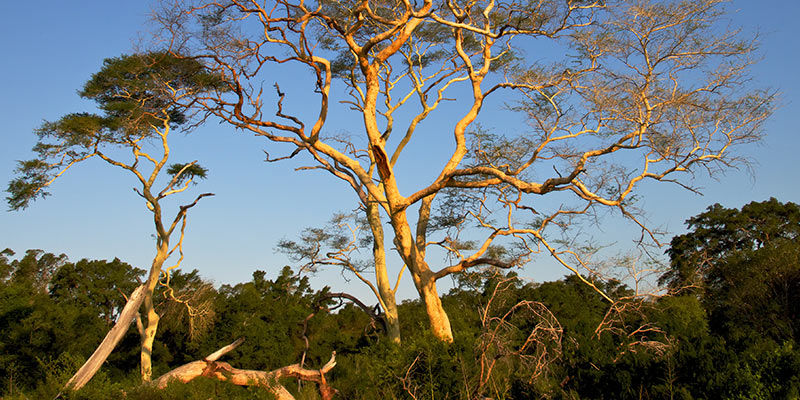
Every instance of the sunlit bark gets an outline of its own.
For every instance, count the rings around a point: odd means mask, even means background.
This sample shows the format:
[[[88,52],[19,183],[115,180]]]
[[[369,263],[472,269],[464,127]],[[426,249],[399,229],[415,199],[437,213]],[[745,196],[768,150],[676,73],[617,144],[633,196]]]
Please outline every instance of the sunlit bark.
[[[177,381],[185,383],[202,376],[228,382],[242,386],[260,386],[280,400],[295,400],[291,394],[278,380],[291,377],[305,381],[317,382],[323,400],[331,400],[336,391],[328,385],[325,376],[336,364],[334,352],[328,362],[320,368],[315,370],[303,368],[298,364],[283,367],[272,371],[246,370],[235,368],[227,363],[218,361],[222,356],[239,346],[245,339],[240,339],[218,350],[202,360],[194,361],[176,368],[168,372],[152,382],[155,387],[164,388],[172,381]]]
[[[373,203],[368,203],[366,208],[367,212],[367,216],[373,239],[373,257],[376,281],[377,286],[386,321],[387,331],[387,335],[394,343],[400,343],[401,339],[399,314],[397,308],[395,293],[388,276],[388,270],[386,262],[385,241],[384,233],[378,207]]]
[[[160,318],[159,314],[156,312],[153,300],[153,295],[157,284],[161,274],[164,261],[166,259],[169,247],[169,243],[165,241],[161,241],[157,255],[154,259],[146,283],[146,293],[143,305],[143,313],[145,317],[145,324],[141,333],[140,368],[141,379],[145,382],[150,381],[152,376],[152,349]]]
[[[325,170],[353,188],[362,206],[378,208],[391,225],[394,247],[409,272],[429,316],[432,332],[443,341],[452,341],[452,332],[436,291],[436,280],[480,266],[509,267],[525,264],[533,254],[546,253],[608,299],[591,279],[598,275],[575,237],[564,239],[551,232],[559,228],[568,231],[579,217],[591,217],[602,209],[615,210],[641,229],[643,237],[658,242],[658,234],[645,224],[632,205],[643,181],[671,182],[695,191],[681,173],[705,170],[712,173],[744,161],[732,152],[736,145],[756,141],[773,107],[774,91],[742,90],[756,43],[713,25],[721,16],[719,0],[693,2],[605,1],[471,2],[396,1],[307,3],[290,1],[227,0],[222,2],[168,2],[155,14],[173,51],[198,58],[227,81],[226,93],[211,93],[194,104],[235,126],[290,148],[290,157],[305,151],[315,164],[304,168]],[[445,131],[452,136],[452,147],[438,150],[445,160],[441,166],[430,165],[435,177],[403,195],[397,177],[408,144]],[[271,117],[262,83],[271,68],[287,64],[302,67],[315,84],[316,110],[290,110],[283,104],[288,95],[276,86],[275,117]],[[501,135],[484,132],[476,124],[492,98],[500,96],[529,123]],[[324,129],[332,98],[348,104],[356,113],[360,124],[346,127],[361,132],[355,140],[327,135]],[[449,233],[430,241],[431,207],[449,193],[455,198],[457,219]],[[567,56],[552,65],[543,66],[517,57],[544,42],[561,48]],[[377,295],[385,309],[392,297],[385,276],[385,254],[378,244],[374,253]],[[424,121],[447,100],[453,100],[454,87],[459,87],[457,108],[446,117],[449,128],[423,126]],[[454,263],[432,270],[425,249],[435,245],[449,253]],[[457,236],[469,225],[484,238],[467,247]],[[568,200],[547,210],[538,203],[540,196],[558,193]],[[370,216],[373,234],[383,239],[381,218]],[[417,221],[409,221],[407,213],[413,207],[420,207]],[[345,90],[337,94],[331,78],[340,78]],[[502,257],[499,246],[510,246],[514,252]],[[393,140],[399,130],[405,136]]]

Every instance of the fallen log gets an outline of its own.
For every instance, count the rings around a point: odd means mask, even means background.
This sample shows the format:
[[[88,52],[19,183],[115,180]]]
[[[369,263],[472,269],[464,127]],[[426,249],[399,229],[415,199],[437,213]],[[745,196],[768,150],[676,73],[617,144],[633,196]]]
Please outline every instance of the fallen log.
[[[242,338],[216,351],[203,359],[185,364],[166,373],[151,383],[156,388],[165,388],[171,381],[188,382],[200,376],[226,381],[241,386],[261,386],[275,395],[278,400],[291,400],[295,399],[285,387],[279,383],[279,379],[291,377],[317,383],[319,387],[323,400],[330,400],[336,391],[328,385],[323,375],[330,371],[336,364],[334,351],[330,360],[319,370],[306,369],[297,364],[287,366],[270,371],[238,369],[225,362],[216,361],[221,357],[237,347],[245,340]]]
[[[75,374],[66,384],[65,387],[70,390],[77,390],[83,387],[96,373],[116,346],[126,333],[134,318],[144,298],[145,286],[141,285],[134,290],[120,314],[115,324],[95,351]]]

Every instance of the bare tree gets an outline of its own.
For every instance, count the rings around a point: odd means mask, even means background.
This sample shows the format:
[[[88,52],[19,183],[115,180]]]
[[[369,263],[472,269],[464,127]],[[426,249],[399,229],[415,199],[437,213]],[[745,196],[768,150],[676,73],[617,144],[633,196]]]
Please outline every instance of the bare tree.
[[[505,292],[513,290],[517,279],[496,273],[490,278],[496,280],[486,303],[480,310],[482,333],[476,344],[479,370],[477,380],[470,391],[476,396],[483,398],[490,389],[494,390],[496,395],[502,397],[510,388],[509,379],[515,371],[525,375],[529,384],[548,371],[551,363],[561,357],[563,329],[554,315],[543,303],[529,300],[521,300],[510,305]],[[502,374],[495,374],[500,369],[504,370]],[[498,375],[506,378],[497,378]]]
[[[391,226],[394,248],[409,272],[427,312],[433,334],[444,341],[452,341],[451,327],[436,290],[437,280],[479,265],[509,267],[526,262],[530,253],[545,252],[593,286],[576,241],[553,236],[554,227],[570,227],[603,210],[616,210],[641,228],[645,236],[657,239],[632,207],[643,181],[672,182],[692,191],[691,174],[741,165],[735,146],[759,140],[764,120],[771,114],[775,93],[748,86],[748,67],[753,61],[756,41],[722,25],[723,1],[576,0],[527,2],[400,0],[359,1],[225,0],[166,0],[154,14],[164,43],[176,54],[187,54],[225,78],[226,89],[199,97],[197,105],[235,126],[290,148],[283,160],[304,152],[313,161],[306,169],[326,171],[351,186],[363,206],[376,244],[374,266],[377,290],[385,303],[392,298],[383,248],[385,221]],[[470,229],[473,246],[461,246],[449,236],[432,237],[432,208],[450,191],[473,200],[456,222]],[[421,161],[403,154],[413,140],[429,143],[444,161],[430,160],[430,178],[401,179],[405,164]],[[348,104],[360,122],[347,128],[361,133],[348,138],[324,130],[332,99]],[[317,106],[311,110],[309,96],[299,95],[302,107],[288,105],[296,97],[276,84],[272,95],[262,85],[290,67],[295,87],[303,71]],[[523,118],[525,123],[508,134],[482,131],[477,121],[488,109],[510,122]],[[427,251],[430,245],[439,245],[455,257],[452,263],[438,269],[431,266]],[[493,249],[514,244],[514,257],[496,258]],[[553,48],[551,63],[535,63],[539,49]],[[450,149],[433,138],[452,134]],[[427,121],[438,110],[442,117],[433,124]],[[546,194],[558,204],[538,200]],[[420,182],[410,192],[408,182]]]
[[[143,304],[144,323],[137,317],[141,340],[141,376],[144,381],[150,381],[152,373],[151,351],[160,319],[153,300],[153,293],[158,284],[169,286],[170,270],[180,265],[183,258],[183,243],[188,211],[211,192],[199,194],[190,203],[180,206],[173,217],[165,217],[161,200],[186,191],[195,179],[205,177],[206,171],[196,162],[167,165],[170,157],[169,135],[182,123],[187,122],[187,114],[177,101],[188,101],[202,91],[212,88],[219,81],[204,71],[201,64],[164,53],[146,53],[107,59],[102,70],[92,76],[80,93],[83,97],[95,100],[104,114],[100,115],[84,113],[69,114],[54,122],[47,122],[36,132],[40,139],[34,148],[36,159],[21,162],[17,171],[20,176],[9,184],[9,206],[14,210],[27,207],[32,200],[47,195],[46,189],[74,165],[95,158],[122,169],[134,176],[140,186],[133,190],[144,199],[148,211],[152,212],[156,242],[156,254],[149,269],[142,296],[131,296],[130,302],[136,302],[131,312],[135,312]],[[130,313],[121,316],[116,323],[120,339],[132,322]],[[176,251],[179,256],[175,265],[165,269],[164,264]],[[92,361],[99,367],[117,342],[113,342],[101,358]],[[72,386],[76,390],[90,379],[95,370],[89,376]],[[170,241],[175,233],[178,237],[174,244]],[[154,144],[154,151],[147,148]]]
[[[652,316],[657,307],[660,299],[671,294],[665,288],[657,284],[657,277],[662,275],[666,269],[666,265],[649,257],[646,253],[632,254],[611,258],[605,262],[612,265],[615,271],[611,272],[605,276],[617,275],[617,279],[608,280],[606,285],[623,285],[617,293],[601,321],[595,329],[595,337],[599,338],[607,333],[618,338],[619,343],[615,361],[627,353],[647,352],[657,357],[663,357],[673,350],[674,340],[664,329],[652,320]]]

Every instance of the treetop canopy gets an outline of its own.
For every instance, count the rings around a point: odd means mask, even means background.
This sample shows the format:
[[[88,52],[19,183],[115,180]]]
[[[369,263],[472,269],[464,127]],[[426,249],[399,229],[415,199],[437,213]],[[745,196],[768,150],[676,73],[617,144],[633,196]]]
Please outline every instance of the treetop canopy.
[[[82,97],[95,101],[102,114],[82,112],[68,114],[55,121],[46,121],[36,131],[38,139],[32,150],[37,154],[33,160],[20,161],[16,171],[20,176],[9,183],[7,200],[11,210],[23,209],[34,199],[48,194],[44,189],[62,172],[74,164],[96,155],[102,155],[102,148],[109,146],[114,147],[137,148],[142,140],[149,139],[160,131],[169,130],[187,122],[190,118],[187,114],[195,96],[203,92],[223,90],[223,81],[219,76],[207,71],[199,61],[165,52],[148,52],[105,59],[101,70],[91,76],[79,93]],[[202,177],[206,172],[198,165],[194,165],[189,175]]]

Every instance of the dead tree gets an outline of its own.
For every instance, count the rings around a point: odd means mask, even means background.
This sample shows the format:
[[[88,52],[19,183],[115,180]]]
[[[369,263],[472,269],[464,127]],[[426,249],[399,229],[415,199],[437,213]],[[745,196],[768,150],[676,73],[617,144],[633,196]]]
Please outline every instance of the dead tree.
[[[248,370],[233,368],[230,364],[218,361],[222,356],[238,347],[244,341],[243,337],[216,351],[203,359],[185,364],[166,373],[152,382],[153,387],[163,388],[173,381],[177,381],[185,383],[201,376],[243,386],[261,386],[275,395],[278,400],[294,400],[293,396],[278,380],[285,378],[295,378],[305,381],[316,382],[319,386],[320,394],[324,400],[332,399],[336,391],[328,385],[325,376],[336,364],[334,351],[329,361],[318,370],[306,369],[297,364],[287,366],[270,371]]]

